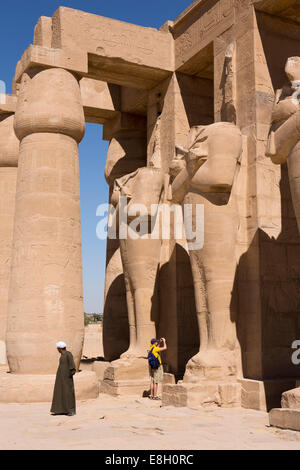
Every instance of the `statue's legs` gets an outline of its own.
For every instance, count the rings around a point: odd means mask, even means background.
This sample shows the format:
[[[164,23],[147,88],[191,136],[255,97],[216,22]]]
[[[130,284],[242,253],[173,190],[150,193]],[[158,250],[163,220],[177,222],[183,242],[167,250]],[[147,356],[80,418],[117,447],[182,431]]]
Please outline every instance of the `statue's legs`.
[[[129,350],[122,355],[122,357],[145,357],[151,340],[155,335],[155,317],[156,313],[155,294],[155,287],[157,275],[161,244],[160,240],[144,239],[140,239],[134,240],[129,238],[120,242],[122,258],[125,274],[128,279],[127,284],[131,286],[127,291],[127,300],[130,329],[130,345]]]
[[[193,381],[200,377],[223,377],[236,374],[237,352],[237,342],[236,329],[234,321],[235,315],[233,311],[232,294],[236,266],[235,249],[235,240],[237,229],[237,218],[234,204],[232,200],[226,205],[214,205],[212,194],[209,200],[198,194],[190,193],[184,201],[195,204],[204,204],[204,244],[202,249],[196,250],[190,250],[190,254],[195,290],[195,295],[200,341],[200,352],[189,361],[185,376],[185,381]]]
[[[134,297],[132,291],[130,280],[126,271],[124,274],[125,275],[126,297],[127,309],[128,313],[129,333],[129,350],[124,353],[121,357],[129,357],[132,353],[129,351],[134,351],[136,347],[137,337],[137,330],[135,312],[135,308]]]

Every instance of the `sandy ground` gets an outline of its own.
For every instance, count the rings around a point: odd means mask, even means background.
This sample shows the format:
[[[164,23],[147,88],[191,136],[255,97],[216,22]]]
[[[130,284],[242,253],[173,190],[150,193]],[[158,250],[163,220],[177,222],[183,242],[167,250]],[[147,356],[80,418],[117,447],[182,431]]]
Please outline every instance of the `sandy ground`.
[[[77,416],[71,417],[49,415],[49,404],[0,404],[0,450],[19,449],[98,449],[110,450],[141,449],[150,450],[175,449],[179,450],[200,449],[300,449],[300,433],[280,430],[268,427],[268,418],[267,413],[243,409],[217,409],[160,407],[160,402],[153,402],[146,398],[136,399],[131,397],[115,398],[102,394],[97,400],[78,402]]]

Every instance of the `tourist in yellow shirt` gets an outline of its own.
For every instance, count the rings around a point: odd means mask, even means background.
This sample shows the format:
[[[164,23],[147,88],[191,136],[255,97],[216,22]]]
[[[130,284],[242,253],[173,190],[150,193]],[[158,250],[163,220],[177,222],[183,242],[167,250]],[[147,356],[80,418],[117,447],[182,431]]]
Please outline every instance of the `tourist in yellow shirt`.
[[[163,378],[163,368],[161,359],[160,352],[167,349],[166,341],[164,337],[159,340],[155,338],[151,340],[151,346],[148,352],[149,371],[150,377],[150,394],[149,399],[160,400],[160,398],[157,394],[158,390],[158,384],[162,382]],[[160,343],[164,343],[162,347],[158,347]]]

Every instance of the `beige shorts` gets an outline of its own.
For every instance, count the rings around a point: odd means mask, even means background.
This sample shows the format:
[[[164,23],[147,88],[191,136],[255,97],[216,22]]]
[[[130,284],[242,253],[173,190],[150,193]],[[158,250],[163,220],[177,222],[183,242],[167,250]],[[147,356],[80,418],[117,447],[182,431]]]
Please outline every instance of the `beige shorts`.
[[[152,383],[161,383],[163,380],[163,368],[161,364],[157,369],[154,369],[149,366],[149,373],[151,380]]]

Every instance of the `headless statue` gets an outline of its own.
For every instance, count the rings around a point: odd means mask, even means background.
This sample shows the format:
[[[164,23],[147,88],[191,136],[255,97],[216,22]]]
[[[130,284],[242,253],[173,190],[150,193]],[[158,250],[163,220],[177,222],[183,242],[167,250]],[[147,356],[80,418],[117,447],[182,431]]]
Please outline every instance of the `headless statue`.
[[[240,130],[232,123],[220,122],[206,126],[196,126],[191,129],[186,148],[178,149],[179,154],[173,161],[170,168],[172,194],[172,201],[183,204],[192,204],[194,215],[196,204],[202,204],[204,208],[204,243],[202,248],[189,249],[195,291],[195,295],[200,341],[200,352],[188,362],[184,380],[190,382],[195,382],[201,378],[221,378],[232,375],[236,375],[239,362],[239,351],[233,314],[230,310],[232,292],[236,268],[236,238],[238,226],[238,212],[235,198],[232,194],[232,188],[242,150],[242,136]],[[194,226],[193,230],[200,229]]]

